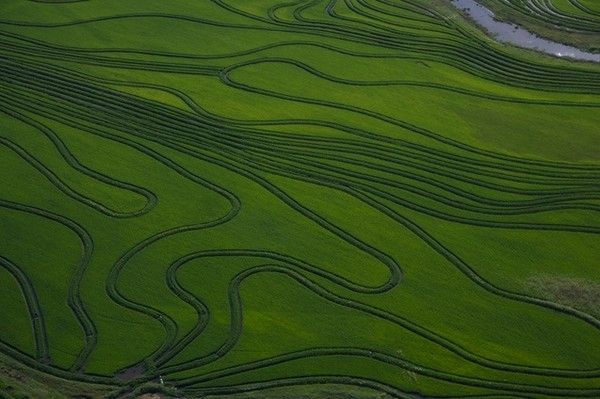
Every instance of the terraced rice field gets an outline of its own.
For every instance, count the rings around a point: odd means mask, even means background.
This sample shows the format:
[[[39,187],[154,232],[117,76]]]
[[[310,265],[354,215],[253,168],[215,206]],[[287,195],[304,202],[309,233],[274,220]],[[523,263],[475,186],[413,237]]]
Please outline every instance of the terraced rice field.
[[[556,59],[495,43],[457,14],[448,1],[402,0],[145,0],[1,1],[0,12],[0,351],[30,367],[67,380],[98,383],[120,392],[162,377],[165,386],[186,397],[326,384],[369,387],[398,398],[436,397],[493,398],[600,397],[600,65]],[[591,0],[509,2],[516,8],[534,7],[542,18],[559,18],[578,28],[597,29],[598,6]],[[581,10],[563,15],[562,6]]]

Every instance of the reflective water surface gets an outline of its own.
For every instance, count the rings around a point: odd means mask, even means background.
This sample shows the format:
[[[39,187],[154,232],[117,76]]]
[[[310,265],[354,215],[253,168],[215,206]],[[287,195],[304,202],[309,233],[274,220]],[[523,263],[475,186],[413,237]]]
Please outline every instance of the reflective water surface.
[[[497,40],[525,48],[532,49],[560,57],[567,57],[582,60],[600,62],[600,54],[596,54],[584,51],[574,47],[556,42],[547,39],[541,38],[525,29],[513,24],[499,21],[494,19],[494,13],[474,0],[451,0],[455,7],[466,11],[469,16],[488,31]]]

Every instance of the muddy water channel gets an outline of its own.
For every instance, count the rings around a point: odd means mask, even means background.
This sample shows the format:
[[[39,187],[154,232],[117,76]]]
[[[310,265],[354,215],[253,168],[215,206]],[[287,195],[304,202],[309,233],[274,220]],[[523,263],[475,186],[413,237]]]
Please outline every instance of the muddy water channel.
[[[499,21],[494,18],[494,14],[491,11],[474,0],[450,0],[456,8],[463,10],[478,24],[484,28],[495,38],[500,41],[512,44],[523,48],[532,49],[559,57],[566,57],[581,60],[596,62],[600,62],[600,54],[596,54],[584,51],[577,48],[539,37],[523,28],[513,24]]]

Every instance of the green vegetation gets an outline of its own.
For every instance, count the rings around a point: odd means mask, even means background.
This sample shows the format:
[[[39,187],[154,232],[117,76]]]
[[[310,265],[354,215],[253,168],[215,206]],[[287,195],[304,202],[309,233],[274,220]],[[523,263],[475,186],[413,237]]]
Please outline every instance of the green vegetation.
[[[351,397],[375,391],[383,397],[559,398],[600,396],[600,322],[597,311],[600,255],[600,65],[561,60],[497,44],[459,16],[447,1],[403,0],[159,0],[47,1],[3,0],[0,5],[0,301],[0,351],[46,377],[93,385],[113,398],[157,391],[175,396],[236,395],[247,397],[272,389],[316,394],[327,386],[343,386]]]
[[[46,374],[37,372],[27,368],[20,364],[15,360],[0,354],[0,398],[5,399],[33,399],[37,398],[54,399],[97,399],[107,397],[114,388],[65,380]]]
[[[536,296],[544,297],[549,300],[579,309],[597,317],[600,316],[600,284],[591,282],[585,279],[567,278],[555,278],[550,275],[537,276],[532,277],[526,281],[526,287],[530,289]]]

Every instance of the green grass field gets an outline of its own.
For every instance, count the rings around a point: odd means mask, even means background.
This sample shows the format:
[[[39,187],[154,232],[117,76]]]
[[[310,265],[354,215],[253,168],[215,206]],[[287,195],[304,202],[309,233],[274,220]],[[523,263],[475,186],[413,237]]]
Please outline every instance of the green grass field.
[[[600,397],[600,65],[553,58],[495,43],[458,14],[446,0],[62,0],[2,0],[0,8],[0,352],[45,376],[79,384],[93,383],[116,397],[162,379],[169,394],[189,397],[236,394],[274,397],[285,391],[319,397],[322,386],[347,387],[350,396],[367,397],[372,391],[396,398],[535,398]],[[572,17],[587,27],[600,11],[593,0],[571,0],[594,15]],[[558,8],[570,2],[552,0]]]

